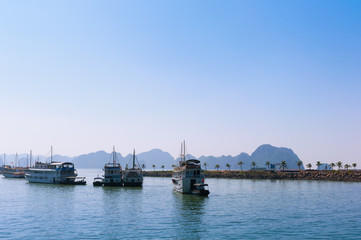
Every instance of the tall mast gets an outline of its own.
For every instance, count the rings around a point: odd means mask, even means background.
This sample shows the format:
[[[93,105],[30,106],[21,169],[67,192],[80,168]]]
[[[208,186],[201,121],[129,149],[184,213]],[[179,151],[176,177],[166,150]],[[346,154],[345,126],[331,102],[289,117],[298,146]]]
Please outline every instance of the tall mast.
[[[133,170],[135,167],[135,148],[133,151]]]
[[[26,166],[27,164],[26,168],[28,166],[29,160],[29,155],[27,153],[27,159]]]
[[[18,163],[18,153],[16,153],[15,166],[16,167]]]
[[[113,166],[115,163],[115,146],[113,146]]]
[[[30,160],[29,169],[31,167],[32,157],[32,150],[30,150]]]
[[[6,163],[6,161],[5,163],[6,159],[5,157],[6,155],[4,152],[4,157],[3,164],[5,167]]]
[[[180,157],[181,157],[180,161],[183,161],[183,142],[181,142],[181,153]]]
[[[186,159],[186,153],[185,140],[184,141],[183,145],[184,151],[183,150],[184,157],[184,162]]]
[[[51,164],[53,162],[52,157],[53,159],[53,147],[51,145]]]

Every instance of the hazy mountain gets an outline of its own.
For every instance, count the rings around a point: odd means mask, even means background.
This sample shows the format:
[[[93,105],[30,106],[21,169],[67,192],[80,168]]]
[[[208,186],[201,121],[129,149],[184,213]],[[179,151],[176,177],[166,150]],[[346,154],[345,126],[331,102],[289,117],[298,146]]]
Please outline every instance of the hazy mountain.
[[[97,168],[102,169],[106,163],[112,162],[112,154],[104,151],[93,152],[95,153],[84,154],[73,158],[72,161],[78,169],[79,168]],[[123,165],[122,163],[124,159],[120,153],[117,153],[116,156],[119,162]]]
[[[251,157],[252,161],[256,162],[258,168],[259,167],[266,167],[265,163],[268,161],[272,164],[276,164],[281,162],[282,161],[286,161],[287,165],[288,165],[288,169],[298,169],[297,162],[301,161],[295,153],[290,149],[281,147],[280,148],[267,144],[265,144],[260,146],[252,153]],[[300,169],[304,169],[302,165]]]
[[[207,169],[215,169],[216,164],[220,165],[220,169],[228,169],[226,166],[227,163],[231,165],[231,170],[239,169],[242,167],[237,164],[241,161],[243,162],[242,169],[245,170],[251,170],[251,164],[254,160],[257,168],[266,168],[266,162],[268,161],[272,164],[276,164],[282,161],[286,161],[289,169],[298,169],[297,162],[301,160],[298,157],[291,149],[285,148],[279,148],[266,144],[258,147],[251,155],[251,156],[246,153],[242,153],[239,155],[234,157],[230,156],[212,157],[214,156],[203,157],[205,156],[200,157],[199,159],[202,163],[203,168],[205,163],[207,163]],[[302,165],[301,169],[304,169]]]
[[[198,159],[201,161],[203,169],[206,162],[206,169],[215,169],[215,165],[220,165],[219,170],[228,169],[225,164],[230,164],[232,170],[236,170],[241,169],[241,166],[237,164],[241,161],[243,162],[242,169],[247,170],[251,169],[251,162],[256,162],[256,166],[260,168],[266,168],[265,164],[268,160],[271,164],[276,164],[282,161],[286,161],[289,169],[298,169],[297,164],[300,160],[296,154],[291,149],[285,148],[279,148],[266,144],[260,146],[250,155],[246,153],[242,153],[236,156],[224,155],[219,157],[209,156],[202,156]],[[73,162],[76,168],[95,168],[102,169],[104,164],[112,161],[112,154],[104,151],[99,151],[81,155],[71,158],[66,156],[56,155],[53,156],[53,161],[64,162]],[[136,155],[136,163],[141,165],[145,163],[145,170],[152,170],[154,164],[156,169],[160,169],[163,164],[165,169],[172,169],[172,165],[178,163],[179,158],[175,159],[170,154],[159,149],[153,149],[146,152],[140,153]],[[117,158],[124,169],[127,163],[130,167],[132,163],[132,154],[129,154],[124,157],[119,153],[116,154]],[[27,161],[27,154],[20,154],[19,159],[20,165],[25,166]],[[38,158],[43,162],[50,161],[50,156],[38,156],[33,157],[33,161]],[[6,155],[6,163],[9,164],[14,161],[15,155]],[[186,158],[197,158],[189,154],[187,154]]]
[[[207,163],[206,168],[210,170],[211,169],[215,169],[215,165],[219,165],[219,170],[226,169],[228,169],[225,164],[230,164],[230,169],[233,170],[237,169],[241,169],[239,165],[237,164],[241,161],[245,162],[242,166],[243,171],[244,170],[248,169],[246,166],[250,165],[251,159],[250,161],[250,156],[246,153],[242,153],[237,156],[232,157],[231,155],[218,157],[210,156],[202,156],[198,159],[202,162],[202,167],[204,167],[204,163]]]
[[[139,162],[139,164],[145,164],[147,170],[152,169],[152,165],[156,165],[155,166],[156,169],[160,169],[163,164],[165,169],[172,169],[172,165],[175,164],[174,158],[167,152],[165,152],[159,149],[154,149],[147,152],[139,153],[141,154],[136,155]],[[130,156],[126,158],[131,160],[131,156]]]

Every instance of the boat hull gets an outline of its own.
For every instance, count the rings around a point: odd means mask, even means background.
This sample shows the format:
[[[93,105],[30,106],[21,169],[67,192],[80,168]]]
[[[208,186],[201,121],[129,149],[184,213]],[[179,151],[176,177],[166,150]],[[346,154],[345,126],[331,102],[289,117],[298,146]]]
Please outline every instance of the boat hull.
[[[121,176],[112,177],[114,176],[110,177],[105,177],[102,182],[103,186],[118,187],[123,186],[123,182]]]
[[[25,173],[19,173],[9,172],[11,173],[6,172],[2,172],[3,176],[6,178],[25,178]]]
[[[103,186],[112,187],[120,187],[124,185],[121,183],[116,183],[112,182],[114,183],[103,183]]]
[[[124,186],[127,187],[142,187],[142,182],[124,182]]]

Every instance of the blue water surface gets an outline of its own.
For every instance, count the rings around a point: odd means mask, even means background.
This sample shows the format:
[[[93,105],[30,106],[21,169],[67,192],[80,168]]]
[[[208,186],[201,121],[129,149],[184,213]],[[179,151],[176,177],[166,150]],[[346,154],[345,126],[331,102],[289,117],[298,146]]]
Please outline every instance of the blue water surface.
[[[31,184],[23,179],[7,179],[0,177],[0,239],[158,239],[162,238],[175,239],[361,239],[361,183],[319,181],[277,180],[206,179],[211,192],[208,198],[195,196],[183,195],[173,192],[170,178],[161,178],[145,177],[143,188],[127,188],[93,187],[91,181],[102,170],[79,169],[79,175],[87,176],[88,186],[68,186],[41,184]]]

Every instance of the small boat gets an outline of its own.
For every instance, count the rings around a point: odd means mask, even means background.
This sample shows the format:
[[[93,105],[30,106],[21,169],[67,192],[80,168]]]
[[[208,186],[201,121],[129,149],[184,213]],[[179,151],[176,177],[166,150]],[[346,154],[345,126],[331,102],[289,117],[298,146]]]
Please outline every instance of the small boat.
[[[196,159],[192,159],[186,160],[185,146],[185,142],[183,142],[181,148],[181,154],[179,164],[179,166],[175,166],[172,177],[173,189],[177,192],[184,194],[190,194],[202,196],[208,196],[210,192],[209,193],[208,184],[204,184],[204,178],[203,171],[201,168],[200,161]]]
[[[120,164],[117,158],[115,150],[115,147],[113,146],[112,158],[112,162],[106,163],[103,170],[104,172],[104,177],[102,180],[103,186],[123,186],[122,173],[122,169]]]
[[[4,168],[2,171],[2,173],[5,178],[25,178],[25,168],[16,167],[12,168],[11,167],[9,168]]]
[[[93,182],[93,186],[103,186],[103,178],[98,176],[96,177],[95,177]]]
[[[75,185],[86,185],[85,177],[78,177],[78,174],[75,168],[73,163],[69,162],[53,162],[52,155],[52,146],[51,149],[51,159],[50,163],[35,162],[35,166],[28,169],[26,175],[25,173],[25,178],[31,183],[45,183],[54,184]]]
[[[18,155],[16,152],[15,166],[5,165],[1,168],[1,172],[5,178],[25,178],[25,171],[28,169],[26,168],[17,166],[19,161],[18,160]],[[4,162],[5,160],[5,154],[4,156]]]
[[[129,187],[141,187],[143,183],[143,175],[142,170],[139,166],[139,163],[137,167],[135,164],[135,149],[133,152],[133,163],[132,168],[128,169],[125,169],[123,172],[123,182],[124,186]]]
[[[2,174],[2,172],[7,170],[8,169],[12,167],[9,165],[2,165],[0,168],[0,174]]]

